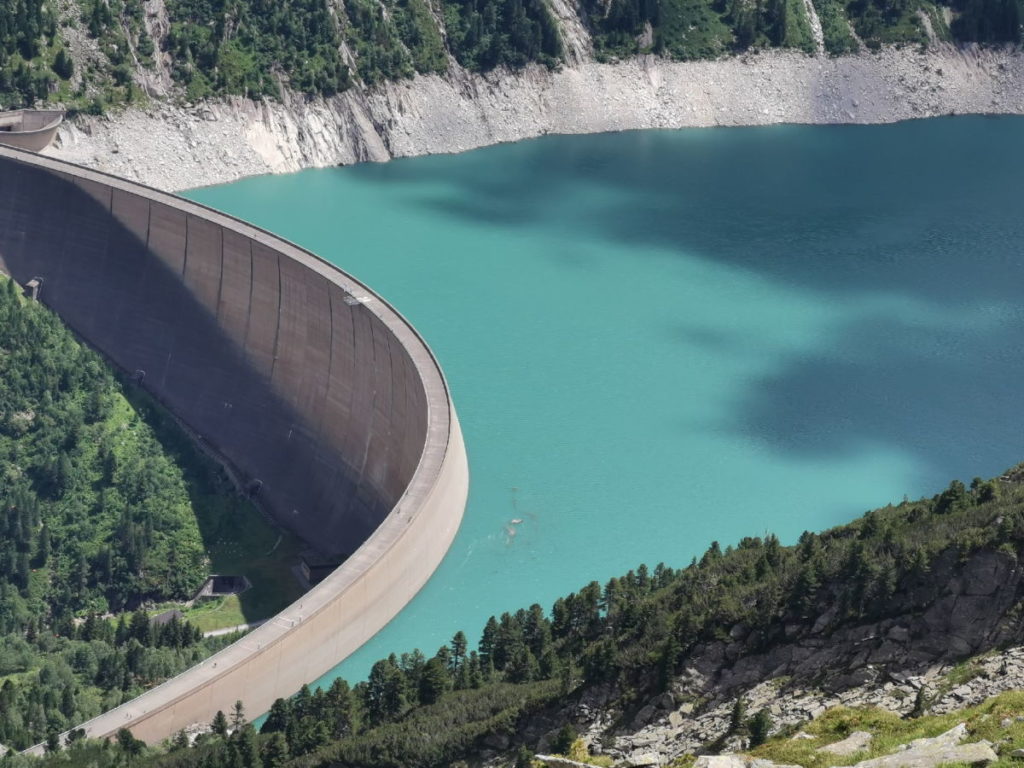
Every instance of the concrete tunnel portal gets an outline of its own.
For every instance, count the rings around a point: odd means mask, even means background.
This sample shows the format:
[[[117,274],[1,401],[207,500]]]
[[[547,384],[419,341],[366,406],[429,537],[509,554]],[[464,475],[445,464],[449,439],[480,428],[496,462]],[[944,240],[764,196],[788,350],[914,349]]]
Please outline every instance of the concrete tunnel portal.
[[[205,722],[239,698],[255,713],[323,674],[384,626],[427,581],[451,545],[463,515],[468,489],[468,466],[461,432],[442,371],[421,337],[393,308],[350,275],[279,237],[198,204],[121,179],[15,149],[0,147],[0,267],[20,283],[41,280],[40,298],[82,338],[136,378],[222,460],[242,483],[259,489],[260,504],[281,524],[326,555],[353,553],[338,569],[275,618],[199,665],[82,726],[89,737],[108,737],[124,726],[146,741],[158,741],[195,722]]]

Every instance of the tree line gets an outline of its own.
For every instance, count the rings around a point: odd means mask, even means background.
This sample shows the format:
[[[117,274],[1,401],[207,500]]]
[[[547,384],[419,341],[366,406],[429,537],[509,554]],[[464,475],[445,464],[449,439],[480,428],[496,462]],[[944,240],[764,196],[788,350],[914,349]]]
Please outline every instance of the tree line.
[[[784,48],[813,52],[814,44],[805,4],[786,0],[596,0],[583,0],[582,4],[593,35],[597,57],[605,61],[650,52],[681,60],[706,59],[752,50]],[[884,45],[929,44],[930,34],[943,41],[960,43],[1019,44],[1024,40],[1024,0],[814,0],[813,5],[821,23],[826,51],[834,56],[854,52],[863,45],[874,51]],[[946,23],[946,11],[954,18],[951,24]]]

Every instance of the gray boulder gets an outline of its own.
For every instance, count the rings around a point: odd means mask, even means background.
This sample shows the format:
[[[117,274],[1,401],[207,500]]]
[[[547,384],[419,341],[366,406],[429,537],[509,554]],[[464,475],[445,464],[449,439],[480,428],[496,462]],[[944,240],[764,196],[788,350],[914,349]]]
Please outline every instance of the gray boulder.
[[[657,766],[661,765],[662,761],[660,754],[653,752],[646,752],[642,753],[636,753],[626,758],[625,765],[629,768],[644,768],[648,766]]]
[[[694,768],[747,768],[747,762],[750,758],[745,758],[740,755],[722,755],[714,756],[707,755],[698,757],[694,764]]]
[[[836,755],[847,756],[866,750],[870,747],[873,738],[870,733],[863,731],[856,731],[843,740],[820,747],[817,751]]]
[[[551,768],[595,768],[588,764],[575,761],[560,756],[536,754],[535,759],[543,763]]]
[[[801,767],[782,764],[777,764],[765,759],[753,758],[749,756],[736,754],[714,756],[701,756],[697,758],[693,768],[799,768]]]

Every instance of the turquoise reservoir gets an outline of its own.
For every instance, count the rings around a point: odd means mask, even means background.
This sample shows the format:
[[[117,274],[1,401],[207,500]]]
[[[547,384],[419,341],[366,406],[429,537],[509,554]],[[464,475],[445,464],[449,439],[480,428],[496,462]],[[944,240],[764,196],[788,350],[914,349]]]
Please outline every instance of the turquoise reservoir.
[[[254,179],[189,193],[192,198],[258,223],[341,265],[385,296],[418,327],[441,360],[459,410],[471,463],[471,494],[465,522],[447,559],[415,601],[367,646],[333,672],[357,680],[382,655],[419,648],[430,654],[461,627],[475,640],[488,615],[551,600],[594,579],[605,580],[643,562],[684,566],[711,543],[774,531],[789,543],[805,529],[825,529],[893,500],[938,491],[954,478],[992,475],[1024,458],[1021,393],[1024,382],[1024,118],[951,118],[877,127],[768,127],[545,138],[466,153]]]

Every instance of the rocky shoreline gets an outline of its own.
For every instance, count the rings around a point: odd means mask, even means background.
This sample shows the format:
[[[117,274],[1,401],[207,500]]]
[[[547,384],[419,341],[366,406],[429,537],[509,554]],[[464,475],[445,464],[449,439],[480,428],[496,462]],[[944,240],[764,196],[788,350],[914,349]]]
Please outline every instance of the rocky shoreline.
[[[103,117],[79,117],[67,124],[47,154],[170,191],[228,182],[247,176],[428,154],[455,152],[552,133],[573,134],[639,129],[798,123],[880,123],[951,114],[1024,114],[1024,54],[1019,50],[935,45],[924,51],[909,47],[837,58],[776,51],[716,61],[669,62],[650,56],[615,64],[599,64],[584,56],[554,72],[535,66],[522,71],[473,75],[454,65],[446,76],[422,76],[365,90],[357,87],[330,99],[289,98],[286,102],[256,102],[240,98],[183,106],[168,98]]]

